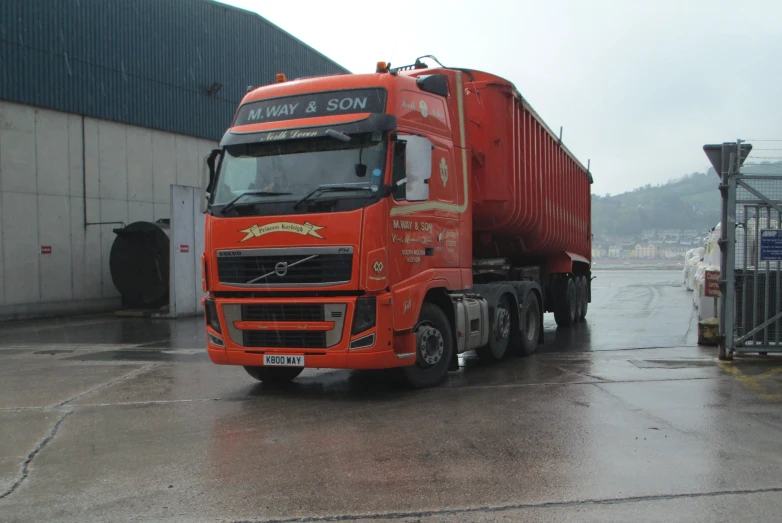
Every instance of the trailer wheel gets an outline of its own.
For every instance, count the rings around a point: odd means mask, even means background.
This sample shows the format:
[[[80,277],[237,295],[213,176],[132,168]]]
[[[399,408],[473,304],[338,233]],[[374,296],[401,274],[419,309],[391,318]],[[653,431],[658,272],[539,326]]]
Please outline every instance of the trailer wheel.
[[[286,383],[291,381],[297,377],[304,369],[300,367],[276,367],[254,366],[244,366],[244,368],[249,375],[256,379],[265,383],[275,384]]]
[[[489,343],[484,347],[477,349],[476,352],[481,359],[492,361],[498,361],[505,357],[509,344],[513,330],[518,330],[514,324],[514,320],[513,315],[510,309],[510,302],[506,294],[500,297],[500,298],[495,308],[492,329],[489,335]]]
[[[563,327],[572,325],[576,319],[576,285],[574,280],[569,277],[561,277],[556,288],[556,298],[554,310],[555,320],[558,326]]]
[[[423,388],[433,386],[442,381],[447,373],[451,359],[454,353],[454,346],[451,326],[444,312],[434,304],[426,302],[422,305],[419,321],[414,330],[416,337],[416,364],[402,368],[402,374],[408,385],[414,388]]]
[[[575,292],[575,297],[574,318],[573,322],[576,323],[580,321],[583,307],[583,298],[584,290],[582,286],[582,277],[573,277],[572,279]]]
[[[583,276],[579,278],[580,282],[580,286],[582,291],[581,309],[580,311],[579,320],[584,320],[587,314],[589,305],[588,279]]]
[[[520,312],[520,328],[519,337],[520,341],[517,347],[518,354],[522,356],[530,356],[536,352],[540,336],[541,312],[538,297],[534,292],[529,292],[523,301],[523,306]]]

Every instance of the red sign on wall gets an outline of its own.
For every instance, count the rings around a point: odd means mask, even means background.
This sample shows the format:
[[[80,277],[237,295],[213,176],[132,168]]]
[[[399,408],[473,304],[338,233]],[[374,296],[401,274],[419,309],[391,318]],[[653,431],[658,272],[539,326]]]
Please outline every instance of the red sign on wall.
[[[720,275],[720,271],[705,271],[705,297],[720,297],[721,294],[719,286]]]
[[[189,245],[185,244],[178,245],[177,252],[184,253],[188,253],[189,251]]]
[[[51,254],[52,252],[52,246],[40,246],[39,249],[39,254]]]

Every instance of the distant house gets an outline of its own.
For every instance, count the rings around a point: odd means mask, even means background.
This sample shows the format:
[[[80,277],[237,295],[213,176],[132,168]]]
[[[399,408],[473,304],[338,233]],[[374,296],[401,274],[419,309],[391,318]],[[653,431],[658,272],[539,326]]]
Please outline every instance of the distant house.
[[[642,232],[642,239],[647,240],[654,239],[656,236],[657,230],[655,229],[647,229]]]
[[[645,245],[637,244],[631,254],[631,257],[636,258],[651,259],[657,257],[658,247],[653,244],[647,244]]]
[[[668,245],[663,247],[661,254],[663,258],[668,259],[676,259],[683,258],[685,253],[688,249],[688,246],[678,245]]]
[[[617,259],[622,257],[622,247],[619,245],[612,245],[608,247],[607,254],[608,258],[612,258]]]
[[[592,258],[605,258],[608,253],[608,249],[603,246],[597,245],[593,245],[592,250]]]

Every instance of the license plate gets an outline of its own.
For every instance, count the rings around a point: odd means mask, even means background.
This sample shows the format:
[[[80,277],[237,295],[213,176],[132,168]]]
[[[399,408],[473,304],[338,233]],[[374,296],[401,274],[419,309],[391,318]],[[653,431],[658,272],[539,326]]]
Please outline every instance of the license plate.
[[[301,355],[280,355],[264,354],[264,365],[267,366],[299,367],[304,367],[305,363],[305,357]]]

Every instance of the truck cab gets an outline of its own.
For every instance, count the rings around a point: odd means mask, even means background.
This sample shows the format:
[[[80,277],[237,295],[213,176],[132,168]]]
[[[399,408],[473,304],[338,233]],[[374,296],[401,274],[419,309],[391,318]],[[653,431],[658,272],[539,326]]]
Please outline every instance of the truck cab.
[[[381,66],[376,74],[344,75],[282,82],[250,92],[240,106],[213,159],[213,171],[208,188],[204,266],[209,357],[217,364],[243,365],[252,374],[267,381],[283,380],[306,367],[335,368],[387,368],[416,365],[415,329],[426,293],[433,289],[451,291],[471,286],[469,227],[461,231],[467,204],[463,112],[459,72],[441,71],[423,75],[388,71]],[[433,335],[428,361],[441,367],[450,363],[442,333]],[[456,113],[448,110],[449,88],[459,96]]]

